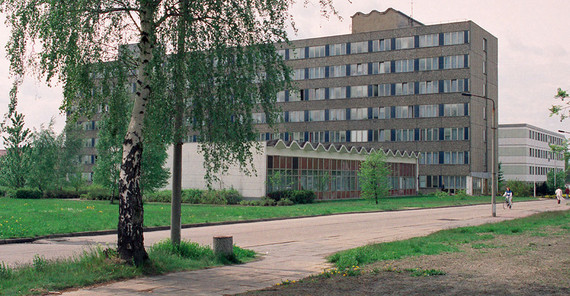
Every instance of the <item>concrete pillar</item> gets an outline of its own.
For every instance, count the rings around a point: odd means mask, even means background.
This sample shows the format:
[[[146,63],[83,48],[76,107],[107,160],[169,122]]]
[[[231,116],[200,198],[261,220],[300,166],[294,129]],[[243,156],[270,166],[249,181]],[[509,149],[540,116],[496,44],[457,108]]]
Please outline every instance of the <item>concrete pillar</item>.
[[[233,255],[233,237],[231,236],[217,236],[213,238],[213,244],[214,254],[218,256],[219,255],[226,257],[234,256]]]

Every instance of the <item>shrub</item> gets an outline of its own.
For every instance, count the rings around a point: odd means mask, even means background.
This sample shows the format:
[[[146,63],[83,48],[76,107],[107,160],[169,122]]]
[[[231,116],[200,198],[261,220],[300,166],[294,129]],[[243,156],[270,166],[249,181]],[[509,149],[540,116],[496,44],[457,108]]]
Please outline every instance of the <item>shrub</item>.
[[[287,198],[282,198],[284,199],[281,199],[277,202],[277,206],[289,206],[294,204],[294,202]]]
[[[171,194],[172,194],[171,190],[161,190],[163,191],[149,192],[145,192],[143,196],[143,201],[146,202],[170,202],[171,200]]]
[[[526,182],[515,180],[510,180],[506,182],[506,187],[509,187],[513,192],[513,196],[531,196],[533,193],[533,188],[532,184]]]
[[[292,194],[293,190],[280,190],[282,191],[277,191],[271,192],[267,194],[267,197],[277,202],[278,201],[285,198],[290,198],[291,194]]]
[[[205,193],[205,190],[197,189],[186,189],[182,190],[182,202],[184,203],[197,204],[201,203],[203,194]]]
[[[243,199],[243,198],[240,193],[236,190],[232,188],[233,189],[227,189],[221,190],[221,194],[224,195],[227,204],[231,205],[235,205],[240,203]]]
[[[265,206],[275,206],[276,204],[275,200],[274,200],[270,198],[264,197],[264,198],[260,200],[260,204],[258,205]]]
[[[67,199],[73,199],[80,198],[81,192],[74,189],[56,189],[54,190],[50,190],[45,192],[44,194],[44,198],[48,198]]]
[[[38,189],[24,188],[19,188],[14,191],[14,193],[13,198],[22,199],[39,199],[43,197],[43,193],[39,190]]]
[[[227,204],[227,200],[226,200],[224,195],[219,191],[214,190],[205,191],[202,197],[201,203],[206,204],[210,204],[223,205]]]
[[[95,200],[110,200],[111,198],[111,192],[106,188],[100,185],[94,184],[91,185],[86,187],[85,192],[84,194],[81,194],[80,198],[82,199]]]
[[[7,194],[10,190],[10,188],[4,186],[0,186],[0,196],[7,196]]]
[[[313,203],[315,199],[315,194],[313,191],[305,190],[296,190],[291,192],[290,199],[294,204],[306,204]]]

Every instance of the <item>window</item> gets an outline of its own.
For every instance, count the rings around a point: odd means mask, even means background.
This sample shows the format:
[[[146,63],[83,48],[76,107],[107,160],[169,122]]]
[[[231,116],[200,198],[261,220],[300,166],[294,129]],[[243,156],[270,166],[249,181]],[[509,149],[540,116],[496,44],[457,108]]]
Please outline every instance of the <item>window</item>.
[[[346,131],[330,131],[329,134],[330,142],[346,142]]]
[[[445,104],[444,107],[444,115],[442,116],[465,116],[465,111],[464,104]]]
[[[321,131],[316,131],[312,132],[308,132],[308,141],[314,143],[321,143],[325,142],[325,132]]]
[[[295,80],[301,80],[305,79],[305,69],[294,69],[292,72],[292,79]]]
[[[457,55],[455,56],[448,56],[444,57],[444,69],[453,69],[464,68],[464,62],[465,60],[464,55]]]
[[[409,72],[413,72],[414,70],[414,60],[412,59],[408,59],[410,60],[399,60],[395,61],[395,71],[396,73]]]
[[[309,121],[324,121],[325,119],[325,111],[323,110],[310,110],[309,113]]]
[[[483,51],[487,52],[488,42],[486,38],[483,38]]]
[[[277,102],[285,102],[285,91],[281,91],[277,93]]]
[[[342,99],[346,98],[346,87],[333,87],[335,88],[330,88],[329,93],[329,98],[332,99]]]
[[[414,37],[402,37],[394,39],[396,43],[395,48],[398,49],[404,49],[413,48],[414,46]]]
[[[329,112],[329,120],[333,121],[342,120],[346,120],[346,109],[330,109]]]
[[[463,156],[469,152],[455,152],[457,151],[447,152],[448,151],[444,152],[444,159],[443,163],[446,164],[465,164],[465,156]]]
[[[364,41],[360,42],[355,42],[351,43],[351,49],[350,53],[352,54],[363,53],[367,53],[368,51],[368,41]]]
[[[309,89],[309,100],[324,100],[325,98],[325,88],[319,88],[315,89]]]
[[[423,141],[438,141],[439,139],[439,129],[437,128],[429,128],[427,129],[421,129],[420,132],[420,140]]]
[[[395,139],[391,139],[394,141],[399,142],[414,141],[414,129],[396,129],[395,132]]]
[[[345,65],[342,65],[338,66],[330,66],[329,69],[329,77],[342,77],[346,76],[346,67]]]
[[[347,54],[346,53],[346,44],[344,43],[340,44],[333,44],[329,46],[329,52],[330,56],[343,55]]]
[[[373,43],[373,50],[374,52],[381,51],[387,51],[391,50],[391,39],[381,39],[379,40],[374,40]]]
[[[266,123],[266,117],[265,113],[252,113],[253,123],[258,124],[262,123]]]
[[[390,96],[391,94],[391,85],[389,84],[382,84],[378,85],[373,85],[372,88],[372,96]]]
[[[422,164],[439,164],[439,152],[420,152],[420,156],[419,163]]]
[[[322,57],[326,56],[325,55],[325,46],[312,46],[314,47],[309,47],[309,58]]]
[[[420,35],[419,38],[419,47],[426,47],[439,46],[439,34],[429,34],[427,35]]]
[[[418,111],[419,113],[417,116],[421,118],[430,117],[437,117],[438,115],[439,109],[439,105],[419,105]]]
[[[461,92],[465,91],[464,83],[464,79],[454,79],[450,80],[444,80],[444,90],[442,90],[446,93],[451,92]]]
[[[304,122],[305,120],[304,115],[304,111],[290,111],[289,114],[289,122]]]
[[[286,53],[285,55],[286,51],[285,49],[281,49],[276,52],[283,58],[281,59],[285,59]]]
[[[387,141],[386,136],[386,131],[384,130],[374,130],[373,133],[373,137],[372,141],[377,142],[382,142]]]
[[[354,64],[350,65],[350,75],[352,76],[367,75],[368,73],[368,64],[364,63],[360,63],[358,64]]]
[[[359,120],[368,119],[368,108],[353,108],[349,110],[351,115],[350,119],[353,120]]]
[[[360,86],[352,86],[351,89],[351,97],[353,98],[368,97],[368,87],[367,85],[364,85]]]
[[[464,41],[464,32],[462,31],[458,32],[452,32],[444,33],[444,45],[454,45],[466,43]]]
[[[419,82],[419,93],[422,94],[428,94],[439,93],[439,82],[437,81],[422,81],[424,82]]]
[[[465,128],[444,128],[444,139],[442,139],[447,141],[451,140],[466,140],[465,135]]]
[[[391,108],[389,107],[382,107],[378,108],[378,118],[381,119],[390,119],[391,115],[391,111],[390,113]]]
[[[389,62],[376,62],[372,64],[372,74],[379,74],[390,73],[390,64],[392,64],[388,61]]]
[[[290,49],[290,53],[289,58],[290,60],[299,59],[304,59],[305,57],[305,48],[297,48],[295,49]]]
[[[434,70],[438,70],[439,68],[439,58],[435,57],[433,58],[425,58],[419,59],[419,71],[425,71]]]
[[[317,67],[313,68],[309,68],[309,79],[314,79],[325,78],[325,67]]]
[[[396,106],[395,109],[395,118],[412,118],[413,116],[413,107],[411,106]]]
[[[296,101],[300,101],[304,100],[304,91],[302,90],[290,90],[289,93],[289,101],[292,102]]]
[[[368,130],[354,130],[352,131],[351,132],[351,142],[368,142]]]
[[[396,83],[395,86],[395,94],[398,95],[407,95],[414,94],[414,83],[409,83],[405,82],[403,83]]]

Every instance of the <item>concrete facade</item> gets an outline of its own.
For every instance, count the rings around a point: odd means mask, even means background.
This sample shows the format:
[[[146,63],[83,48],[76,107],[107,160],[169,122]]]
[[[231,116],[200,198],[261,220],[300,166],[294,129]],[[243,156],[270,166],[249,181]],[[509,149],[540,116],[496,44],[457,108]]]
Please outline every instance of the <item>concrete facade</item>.
[[[261,141],[277,139],[357,145],[363,147],[421,152],[419,176],[420,190],[427,192],[436,190],[444,184],[449,189],[465,189],[469,193],[485,193],[490,186],[492,127],[497,124],[497,118],[491,123],[493,105],[498,106],[497,39],[492,35],[471,21],[433,25],[424,25],[393,9],[384,12],[358,13],[352,17],[353,29],[356,33],[292,41],[291,45],[284,45],[280,52],[293,70],[295,85],[300,92],[289,90],[279,93],[277,99],[283,112],[277,133],[264,123],[264,113],[255,114]],[[462,96],[463,91],[489,99]]]
[[[562,145],[565,139],[564,135],[534,126],[527,124],[501,124],[498,131],[499,137],[499,159],[505,180],[516,180],[537,183],[541,183],[547,181],[547,173],[554,169],[558,172],[564,170],[564,157],[562,153],[554,153],[549,145]]]

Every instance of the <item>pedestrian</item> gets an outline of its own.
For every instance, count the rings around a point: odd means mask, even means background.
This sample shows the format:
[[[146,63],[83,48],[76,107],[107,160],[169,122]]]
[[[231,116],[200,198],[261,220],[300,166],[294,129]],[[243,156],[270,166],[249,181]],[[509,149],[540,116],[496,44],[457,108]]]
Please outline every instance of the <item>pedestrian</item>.
[[[559,188],[557,188],[555,192],[557,200],[558,200],[558,204],[560,204],[562,199],[563,199],[562,192],[563,191]]]
[[[509,209],[510,208],[512,208],[512,201],[513,193],[509,187],[507,187],[505,193],[503,195],[507,201]]]
[[[566,196],[566,200],[567,199],[569,198],[570,190],[568,187],[565,187],[565,191],[564,192]]]

